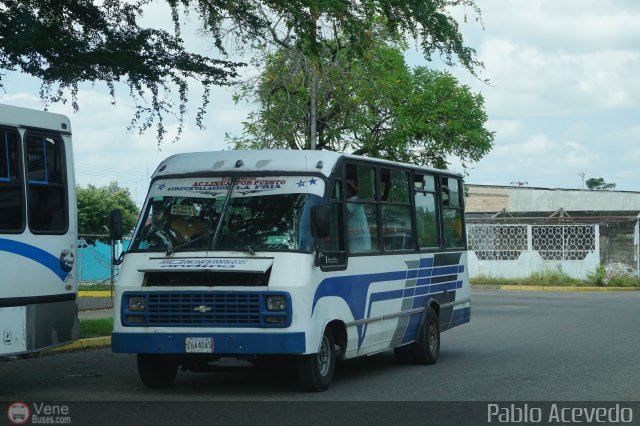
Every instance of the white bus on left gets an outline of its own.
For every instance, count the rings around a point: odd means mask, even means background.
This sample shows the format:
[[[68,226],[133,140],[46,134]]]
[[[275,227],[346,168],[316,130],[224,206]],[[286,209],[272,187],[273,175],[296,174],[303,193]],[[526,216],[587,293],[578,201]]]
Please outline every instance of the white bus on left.
[[[0,357],[32,353],[67,344],[78,338],[76,255],[77,235],[77,212],[70,121],[63,115],[0,104],[0,345]]]

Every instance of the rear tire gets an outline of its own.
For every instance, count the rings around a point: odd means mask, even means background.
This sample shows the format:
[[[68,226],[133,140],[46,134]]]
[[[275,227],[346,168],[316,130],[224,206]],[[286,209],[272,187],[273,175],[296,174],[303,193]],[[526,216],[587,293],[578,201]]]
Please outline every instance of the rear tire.
[[[424,322],[414,343],[413,350],[414,361],[418,364],[422,364],[427,365],[434,364],[438,361],[440,346],[440,338],[439,319],[437,313],[432,309],[428,309]]]
[[[327,328],[324,332],[319,350],[317,354],[303,355],[298,361],[298,375],[302,388],[307,391],[318,392],[326,390],[332,381],[335,369],[336,357],[333,334],[331,329]]]
[[[164,359],[161,355],[151,354],[137,354],[137,361],[139,377],[144,385],[149,388],[159,388],[168,387],[174,382],[177,372],[178,363]]]

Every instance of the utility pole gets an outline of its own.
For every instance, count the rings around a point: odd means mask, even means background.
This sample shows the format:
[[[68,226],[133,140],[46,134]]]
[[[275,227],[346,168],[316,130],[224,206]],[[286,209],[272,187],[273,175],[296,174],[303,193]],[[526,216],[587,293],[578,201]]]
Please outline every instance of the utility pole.
[[[582,183],[582,189],[586,189],[585,188],[584,182],[585,174],[584,172],[580,172],[579,175],[581,177]]]

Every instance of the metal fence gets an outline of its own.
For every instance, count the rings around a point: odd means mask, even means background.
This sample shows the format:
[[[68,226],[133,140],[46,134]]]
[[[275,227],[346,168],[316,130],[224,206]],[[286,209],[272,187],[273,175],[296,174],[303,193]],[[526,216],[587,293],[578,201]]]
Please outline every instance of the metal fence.
[[[111,245],[103,242],[109,239],[109,235],[80,235],[77,248],[77,269],[79,289],[79,310],[113,308],[113,292],[111,276],[111,257],[112,249]],[[128,245],[129,241],[123,241],[122,246],[125,250]]]
[[[526,277],[536,272],[543,272],[550,269],[559,270],[575,278],[586,278],[587,274],[594,271],[599,262],[599,225],[571,225],[561,224],[555,225],[509,224],[468,224],[467,230],[469,249],[469,271],[471,276],[486,276],[508,278]]]

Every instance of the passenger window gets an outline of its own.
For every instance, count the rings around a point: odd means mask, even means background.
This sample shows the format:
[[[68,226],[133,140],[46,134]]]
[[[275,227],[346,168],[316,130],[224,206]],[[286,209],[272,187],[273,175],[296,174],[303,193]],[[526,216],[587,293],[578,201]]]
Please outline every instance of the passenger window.
[[[435,184],[435,180],[433,176],[425,175],[416,175],[414,180],[416,220],[418,244],[420,248],[432,248],[440,246],[438,224]]]
[[[445,247],[450,248],[457,248],[464,247],[465,243],[462,212],[462,198],[461,184],[459,180],[454,178],[442,178],[443,222],[443,230]]]
[[[32,231],[40,233],[65,233],[68,226],[68,209],[66,187],[66,179],[63,141],[59,136],[50,134],[42,134],[28,133],[26,139],[26,158],[28,193],[28,216],[29,226]]]
[[[385,251],[410,250],[415,248],[412,228],[411,209],[409,197],[409,174],[401,170],[386,168],[381,169],[382,229],[382,234]]]
[[[346,164],[345,185],[348,247],[351,253],[364,253],[378,250],[377,198],[375,180],[375,171],[374,167],[351,164]]]
[[[409,204],[409,177],[408,173],[400,170],[388,169],[381,169],[381,198],[383,202],[400,203]]]
[[[17,132],[6,129],[0,129],[0,232],[20,232],[24,227],[24,198],[22,186],[21,158],[20,151],[19,136]]]

